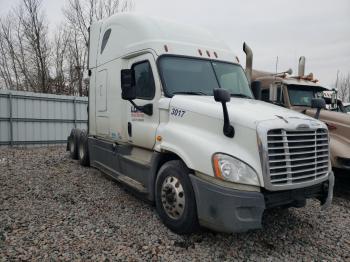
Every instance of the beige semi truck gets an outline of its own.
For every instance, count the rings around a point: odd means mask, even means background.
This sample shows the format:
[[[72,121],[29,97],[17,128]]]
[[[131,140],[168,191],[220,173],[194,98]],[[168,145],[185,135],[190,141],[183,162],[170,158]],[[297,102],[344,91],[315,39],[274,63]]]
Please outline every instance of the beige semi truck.
[[[317,110],[312,107],[312,98],[323,97],[323,93],[330,90],[319,84],[317,79],[315,79],[312,73],[305,75],[305,57],[299,57],[298,76],[292,76],[292,69],[281,73],[275,73],[253,70],[253,53],[250,47],[245,42],[242,49],[246,54],[246,73],[248,78],[252,84],[252,88],[256,87],[255,94],[262,100],[268,102],[303,113],[310,116],[316,117],[327,124],[330,134],[330,138],[331,160],[333,168],[337,168],[350,170],[350,115],[345,113],[325,109],[320,112],[319,116],[317,116]],[[327,99],[329,104],[333,99]]]

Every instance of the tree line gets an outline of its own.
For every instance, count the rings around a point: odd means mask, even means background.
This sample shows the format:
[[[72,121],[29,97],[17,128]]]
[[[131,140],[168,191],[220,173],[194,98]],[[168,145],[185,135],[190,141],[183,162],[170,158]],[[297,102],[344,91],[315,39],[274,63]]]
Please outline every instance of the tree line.
[[[84,79],[87,70],[87,59],[88,29],[91,23],[119,12],[131,11],[135,8],[132,0],[66,0],[63,9],[63,20],[53,33],[49,32],[47,17],[42,7],[42,0],[21,0],[19,4],[15,7],[4,17],[0,17],[0,89],[5,89],[59,94],[85,96],[88,92],[88,84]],[[338,96],[343,102],[350,101],[350,75],[341,75],[337,80],[335,86],[338,91]]]
[[[119,12],[130,11],[134,9],[134,4],[132,0],[67,0],[62,10],[64,19],[54,32],[49,32],[47,17],[42,7],[42,0],[21,0],[19,4],[15,7],[4,17],[0,17],[0,88],[14,90],[71,95],[86,96],[88,92],[88,84],[84,79],[86,75],[87,63],[88,29],[91,23]]]
[[[340,74],[340,77],[337,73],[337,79],[335,85],[335,89],[337,90],[338,94],[338,99],[339,99],[344,102],[350,102],[350,73],[349,73],[346,75]]]

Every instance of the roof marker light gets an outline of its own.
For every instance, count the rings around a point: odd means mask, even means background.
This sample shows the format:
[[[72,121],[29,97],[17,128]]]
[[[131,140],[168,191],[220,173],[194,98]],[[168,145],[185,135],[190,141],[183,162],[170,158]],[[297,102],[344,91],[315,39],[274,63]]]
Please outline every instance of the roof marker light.
[[[218,57],[218,56],[216,52],[214,50],[214,55],[217,59]]]
[[[166,45],[164,45],[164,48],[165,52],[168,52],[168,46]]]
[[[327,123],[326,121],[326,124],[329,130],[336,130],[337,128],[337,126],[331,123]]]
[[[202,52],[199,48],[198,50],[198,54],[199,52],[200,56],[202,56]]]
[[[209,57],[210,57],[210,53],[207,49],[206,52],[208,56]]]
[[[236,57],[235,57],[238,63],[240,63],[240,61],[237,55]]]

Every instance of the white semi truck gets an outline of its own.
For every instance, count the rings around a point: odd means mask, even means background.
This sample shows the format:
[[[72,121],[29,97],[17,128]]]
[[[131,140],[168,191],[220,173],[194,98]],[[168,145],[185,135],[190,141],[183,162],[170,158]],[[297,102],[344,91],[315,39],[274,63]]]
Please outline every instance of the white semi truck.
[[[133,14],[119,14],[91,25],[89,47],[89,81],[88,132],[73,129],[68,139],[67,149],[73,158],[79,158],[81,164],[90,165],[113,177],[144,198],[154,203],[161,219],[171,230],[180,234],[193,232],[201,225],[217,231],[238,232],[261,228],[262,215],[265,209],[277,207],[303,207],[307,198],[317,198],[323,206],[328,206],[332,201],[334,179],[329,158],[329,140],[327,127],[321,122],[308,116],[261,101],[255,100],[246,76],[235,54],[224,44],[205,30]],[[252,89],[257,94],[260,87],[255,83]]]

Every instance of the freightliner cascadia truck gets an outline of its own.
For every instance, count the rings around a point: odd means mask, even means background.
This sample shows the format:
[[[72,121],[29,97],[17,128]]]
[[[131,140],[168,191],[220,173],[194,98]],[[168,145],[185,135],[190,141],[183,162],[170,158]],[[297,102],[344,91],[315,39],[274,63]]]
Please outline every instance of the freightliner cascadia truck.
[[[68,139],[67,148],[73,158],[79,158],[81,165],[89,165],[112,177],[144,199],[154,203],[160,218],[167,227],[180,234],[196,231],[200,225],[217,231],[228,232],[240,232],[260,228],[264,210],[276,207],[303,207],[307,198],[318,199],[323,206],[329,206],[332,200],[334,179],[329,158],[329,140],[327,126],[314,118],[255,99],[253,94],[258,92],[260,86],[255,85],[252,92],[246,75],[235,54],[224,44],[205,30],[135,14],[119,14],[92,24],[89,30],[89,84],[88,131],[73,129]]]

